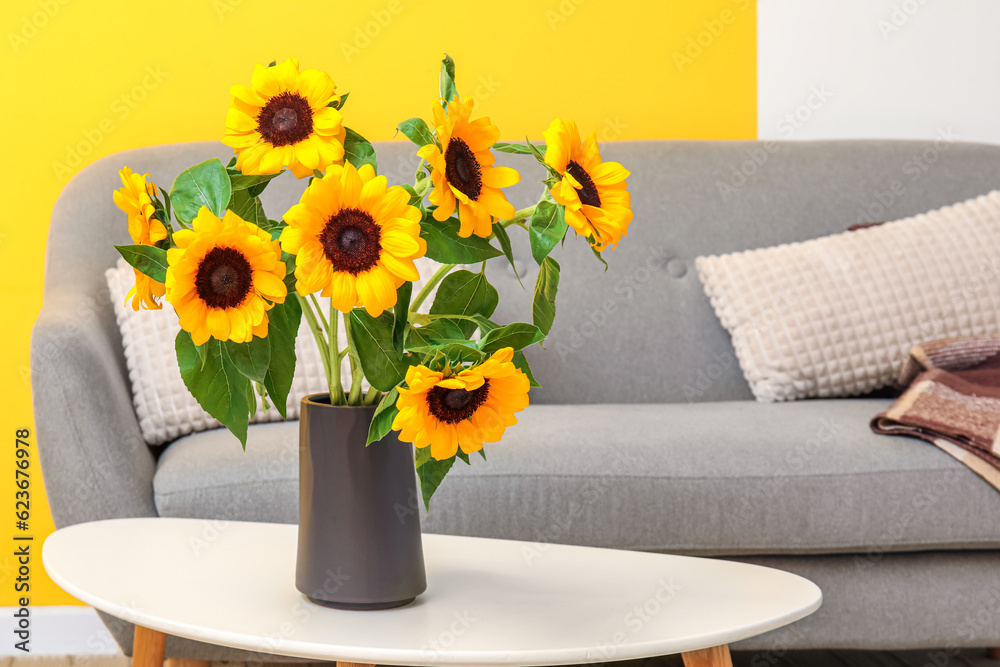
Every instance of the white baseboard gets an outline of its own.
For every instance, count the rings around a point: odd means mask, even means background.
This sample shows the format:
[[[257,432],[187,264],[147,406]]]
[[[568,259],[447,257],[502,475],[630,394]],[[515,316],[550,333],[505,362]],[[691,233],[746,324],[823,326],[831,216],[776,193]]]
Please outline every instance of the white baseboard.
[[[30,634],[27,646],[30,652],[26,653],[14,646],[22,640],[13,632],[18,631],[18,619],[14,617],[17,607],[0,607],[0,618],[4,619],[0,624],[0,656],[67,655],[123,655],[93,608],[81,606],[40,606],[30,608]]]

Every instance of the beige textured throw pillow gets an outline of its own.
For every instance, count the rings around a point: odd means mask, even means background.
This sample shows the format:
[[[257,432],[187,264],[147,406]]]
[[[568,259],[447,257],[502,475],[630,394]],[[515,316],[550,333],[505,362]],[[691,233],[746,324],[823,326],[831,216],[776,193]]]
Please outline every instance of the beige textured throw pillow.
[[[697,259],[695,264],[718,318],[731,335],[738,360],[757,400],[764,401],[859,395],[892,383],[911,346],[927,340],[1000,332],[1000,192],[996,192],[924,214],[877,226],[809,241]]]
[[[171,305],[165,301],[162,310],[133,312],[130,304],[125,304],[126,295],[134,284],[133,269],[120,259],[116,268],[108,269],[105,274],[121,334],[133,395],[133,401],[142,434],[148,445],[160,445],[187,434],[221,426],[219,422],[205,412],[184,386],[176,360],[174,341],[179,329],[177,317]],[[300,399],[309,394],[327,392],[325,371],[310,332],[304,320],[296,341],[296,368],[286,406],[288,419],[298,419]],[[259,406],[252,422],[281,421],[281,416],[272,405],[266,412]]]

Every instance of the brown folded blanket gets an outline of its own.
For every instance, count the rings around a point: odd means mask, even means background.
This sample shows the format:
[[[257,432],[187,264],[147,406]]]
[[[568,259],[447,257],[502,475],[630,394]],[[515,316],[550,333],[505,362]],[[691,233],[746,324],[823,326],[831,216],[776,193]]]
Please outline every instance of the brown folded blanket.
[[[877,434],[914,436],[934,444],[966,465],[1000,491],[1000,336],[972,336],[931,341],[913,347],[897,382],[905,390],[890,408],[873,419],[870,427]]]

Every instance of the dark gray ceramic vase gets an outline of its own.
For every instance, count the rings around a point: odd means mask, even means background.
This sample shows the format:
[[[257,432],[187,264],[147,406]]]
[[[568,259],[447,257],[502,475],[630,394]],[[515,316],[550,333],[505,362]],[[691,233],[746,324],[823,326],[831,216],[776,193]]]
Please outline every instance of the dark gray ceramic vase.
[[[412,445],[400,442],[394,432],[366,447],[367,434],[376,407],[330,406],[328,393],[302,398],[300,420],[300,496],[296,588],[317,604],[343,609],[366,610],[395,608],[406,604],[426,589],[417,488]]]

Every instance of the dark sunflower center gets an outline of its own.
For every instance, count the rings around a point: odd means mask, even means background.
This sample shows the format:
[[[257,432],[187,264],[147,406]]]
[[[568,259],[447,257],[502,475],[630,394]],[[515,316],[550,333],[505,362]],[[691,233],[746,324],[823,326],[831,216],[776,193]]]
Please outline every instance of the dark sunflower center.
[[[343,209],[329,219],[319,237],[326,256],[332,264],[335,271],[347,272],[356,275],[366,271],[375,266],[381,254],[381,232],[371,215],[356,208]]]
[[[198,296],[211,308],[232,308],[241,304],[252,288],[252,268],[249,262],[241,252],[233,248],[217,247],[207,253],[200,263],[195,280],[195,285]]]
[[[257,117],[258,123],[257,129],[266,141],[275,146],[282,146],[296,143],[305,139],[309,136],[313,128],[313,116],[312,111],[307,100],[296,94],[284,92],[269,99]]]
[[[570,161],[567,167],[567,171],[582,187],[577,189],[578,195],[582,204],[597,207],[601,207],[601,200],[597,189],[591,177],[581,165],[574,161]]]
[[[473,152],[464,140],[456,138],[452,138],[445,153],[446,175],[448,182],[472,200],[478,200],[482,187],[480,166]]]
[[[441,387],[434,387],[428,394],[428,405],[430,413],[438,420],[449,424],[455,424],[471,417],[489,396],[489,380],[487,379],[481,387],[471,391],[463,389],[449,389]]]

